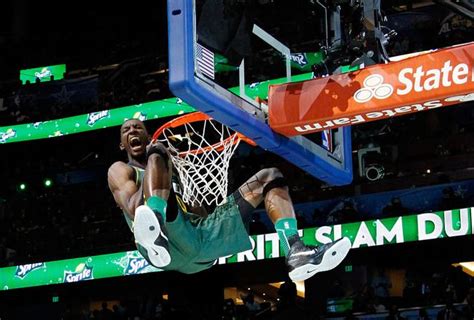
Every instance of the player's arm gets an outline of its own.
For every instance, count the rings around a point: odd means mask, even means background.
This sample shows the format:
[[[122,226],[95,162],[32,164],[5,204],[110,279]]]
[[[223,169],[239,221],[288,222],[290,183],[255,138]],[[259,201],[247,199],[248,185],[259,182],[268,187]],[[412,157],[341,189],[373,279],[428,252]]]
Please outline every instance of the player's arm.
[[[128,214],[128,215],[132,220],[134,217],[135,209],[140,205],[143,197],[141,188],[136,185],[135,178],[135,171],[129,166],[120,161],[113,164],[108,171],[108,184],[111,191],[116,202],[121,209]]]

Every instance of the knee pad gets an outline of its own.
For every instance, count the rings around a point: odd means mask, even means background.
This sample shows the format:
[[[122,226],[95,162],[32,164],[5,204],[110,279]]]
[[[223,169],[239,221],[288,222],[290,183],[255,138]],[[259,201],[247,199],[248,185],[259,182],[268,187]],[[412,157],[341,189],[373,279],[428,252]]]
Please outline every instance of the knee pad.
[[[265,185],[263,189],[263,197],[267,196],[266,195],[271,189],[276,188],[280,188],[287,187],[287,183],[285,178],[281,177],[278,177],[276,178]]]

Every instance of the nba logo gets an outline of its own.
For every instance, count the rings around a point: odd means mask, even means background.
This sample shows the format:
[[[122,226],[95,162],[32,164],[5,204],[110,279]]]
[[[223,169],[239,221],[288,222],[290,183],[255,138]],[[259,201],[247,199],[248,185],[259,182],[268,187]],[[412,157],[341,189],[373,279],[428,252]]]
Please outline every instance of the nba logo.
[[[333,148],[332,133],[330,129],[325,129],[327,130],[322,131],[322,146],[328,151],[332,153],[333,152]]]

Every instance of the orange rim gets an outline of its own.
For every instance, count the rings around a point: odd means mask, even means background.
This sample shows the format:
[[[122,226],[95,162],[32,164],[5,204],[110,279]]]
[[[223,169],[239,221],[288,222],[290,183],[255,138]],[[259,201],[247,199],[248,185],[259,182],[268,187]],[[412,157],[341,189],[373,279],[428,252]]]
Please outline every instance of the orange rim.
[[[202,121],[211,120],[211,117],[201,112],[193,112],[176,118],[166,123],[156,130],[152,137],[152,141],[156,141],[160,135],[162,135],[166,129],[175,128],[182,126],[188,123],[192,123]],[[239,138],[234,140],[233,144],[237,143],[237,141],[241,140],[249,144],[249,145],[256,146],[255,142],[249,138],[237,132],[236,132],[224,140],[220,141],[208,146],[198,150],[183,151],[179,153],[180,156],[184,156],[187,154],[199,154],[207,152],[211,150],[215,150],[219,152],[223,150],[225,145],[232,139],[236,136]]]

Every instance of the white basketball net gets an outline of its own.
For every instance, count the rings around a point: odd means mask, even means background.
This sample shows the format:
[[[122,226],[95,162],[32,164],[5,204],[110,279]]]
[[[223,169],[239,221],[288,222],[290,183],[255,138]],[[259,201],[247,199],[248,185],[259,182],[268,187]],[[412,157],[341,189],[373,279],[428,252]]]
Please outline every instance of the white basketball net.
[[[240,139],[234,131],[212,119],[208,119],[194,123],[187,123],[177,128],[166,128],[157,140],[166,146],[170,152],[173,164],[178,172],[182,190],[183,201],[190,206],[201,206],[204,202],[208,205],[216,204],[217,205],[223,204],[226,200],[228,187],[228,172],[230,159],[240,142]]]

